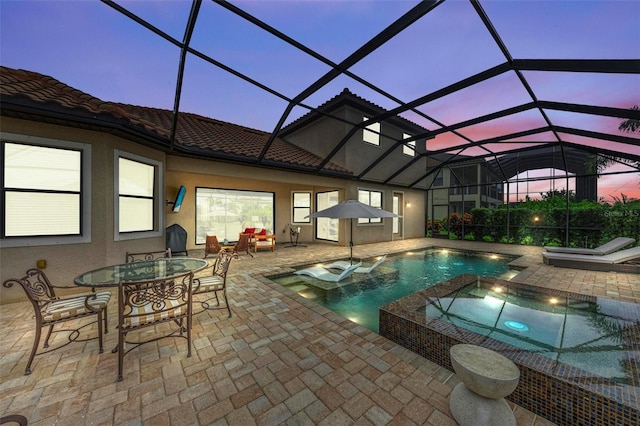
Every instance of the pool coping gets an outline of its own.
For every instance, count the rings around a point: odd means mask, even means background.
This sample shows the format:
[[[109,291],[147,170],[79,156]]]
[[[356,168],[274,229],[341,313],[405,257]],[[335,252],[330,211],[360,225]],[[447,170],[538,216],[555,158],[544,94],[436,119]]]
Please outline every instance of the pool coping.
[[[537,354],[521,350],[510,345],[460,328],[444,321],[426,318],[425,308],[427,300],[446,296],[469,284],[476,282],[480,277],[473,275],[461,275],[392,302],[379,309],[380,320],[379,334],[445,368],[452,370],[449,352],[451,346],[461,343],[475,344],[497,351],[517,364],[521,371],[521,380],[515,392],[507,399],[543,417],[560,424],[637,424],[640,420],[640,388],[628,385],[622,385],[560,362],[556,362]],[[595,301],[596,297],[490,278],[481,276],[482,280],[525,291],[542,293],[557,297],[571,297],[578,300]],[[640,353],[640,346],[636,340],[628,350]],[[636,360],[635,366],[637,375],[638,364]]]

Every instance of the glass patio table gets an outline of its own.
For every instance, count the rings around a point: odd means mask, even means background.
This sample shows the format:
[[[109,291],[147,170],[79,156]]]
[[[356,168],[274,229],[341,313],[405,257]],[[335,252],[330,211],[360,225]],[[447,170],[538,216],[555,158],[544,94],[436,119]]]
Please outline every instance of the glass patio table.
[[[190,258],[159,258],[153,260],[133,262],[108,266],[86,272],[78,276],[74,279],[74,283],[79,286],[90,287],[116,287],[121,282],[137,281],[159,279],[170,279],[176,276],[189,272],[197,272],[207,266],[207,261],[202,259]]]

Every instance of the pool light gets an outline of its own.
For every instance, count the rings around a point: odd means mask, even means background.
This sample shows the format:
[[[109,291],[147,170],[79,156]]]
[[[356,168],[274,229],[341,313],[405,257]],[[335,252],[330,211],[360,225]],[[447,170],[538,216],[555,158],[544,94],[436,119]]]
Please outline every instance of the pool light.
[[[504,321],[504,325],[508,328],[512,330],[519,331],[527,331],[529,330],[528,326],[523,323],[516,321],[510,320]]]
[[[557,304],[560,301],[557,298],[553,297],[549,299],[549,303],[553,305]]]
[[[498,286],[496,286],[492,288],[493,291],[497,293],[501,293],[503,290],[503,288]]]

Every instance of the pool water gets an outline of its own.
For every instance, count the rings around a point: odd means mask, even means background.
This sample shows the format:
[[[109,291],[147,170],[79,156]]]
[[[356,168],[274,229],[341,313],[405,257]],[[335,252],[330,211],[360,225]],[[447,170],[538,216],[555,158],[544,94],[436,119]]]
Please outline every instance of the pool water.
[[[473,332],[568,365],[614,380],[619,383],[628,383],[629,377],[625,364],[630,360],[624,334],[636,329],[639,318],[637,305],[598,297],[591,301],[539,293],[517,291],[504,286],[478,283],[460,289],[452,294],[432,300],[425,306],[427,318],[441,320]]]
[[[578,425],[640,425],[640,304],[581,294],[498,279],[471,275],[461,275],[408,295],[381,307],[379,334],[445,368],[452,370],[449,351],[455,344],[464,343],[477,345],[496,351],[514,362],[521,371],[520,382],[509,400],[557,424]]]
[[[428,249],[423,251],[411,252],[390,256],[370,274],[354,274],[331,288],[327,287],[327,283],[310,277],[294,275],[271,279],[280,284],[377,333],[379,328],[379,315],[378,310],[380,306],[461,274],[471,274],[490,277],[500,277],[509,273],[508,263],[516,258],[511,256],[444,249]]]

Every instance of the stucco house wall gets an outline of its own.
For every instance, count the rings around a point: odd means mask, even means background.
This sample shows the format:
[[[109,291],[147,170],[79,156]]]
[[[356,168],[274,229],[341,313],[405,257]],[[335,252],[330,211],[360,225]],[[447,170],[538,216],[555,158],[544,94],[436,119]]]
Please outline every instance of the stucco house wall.
[[[202,245],[195,245],[195,186],[204,187],[269,191],[275,193],[275,217],[277,244],[287,243],[289,239],[287,226],[291,221],[291,191],[310,191],[314,194],[319,191],[338,190],[342,199],[356,199],[358,189],[362,184],[349,180],[202,159],[168,155],[161,151],[105,133],[12,118],[2,117],[2,132],[65,140],[91,144],[91,239],[89,243],[0,248],[0,281],[22,276],[27,269],[35,267],[37,259],[47,260],[46,274],[55,284],[72,287],[67,293],[84,291],[73,286],[74,277],[88,270],[123,262],[127,251],[159,250],[165,248],[165,236],[121,241],[114,241],[114,150],[117,149],[163,162],[165,170],[163,199],[172,200],[181,184],[187,188],[186,196],[179,213],[173,213],[169,205],[164,208],[163,229],[177,222],[188,231],[187,250],[203,249]],[[404,201],[412,204],[411,215],[404,219],[404,238],[424,237],[424,192],[403,189]],[[391,240],[391,219],[384,219],[382,225],[354,226],[354,243],[359,244]],[[23,289],[14,287],[9,289],[0,286],[0,304],[24,301]],[[382,185],[369,185],[368,188],[384,191],[384,207],[390,210],[393,188]],[[313,220],[311,225],[301,227],[301,241],[312,241],[315,235]],[[349,224],[346,219],[340,223],[340,245],[348,244]]]

